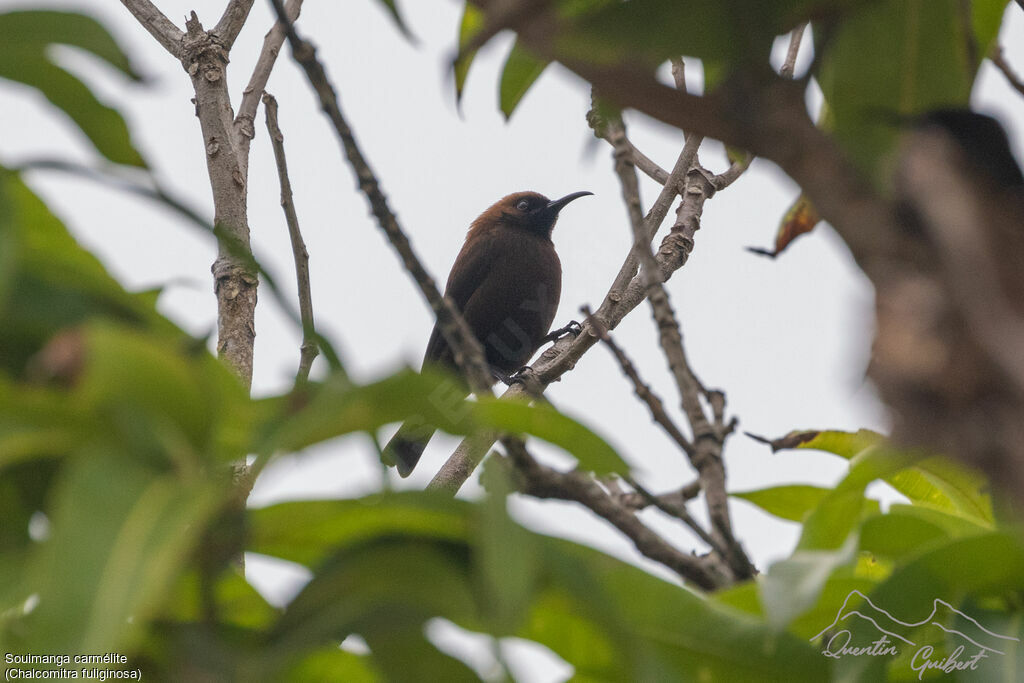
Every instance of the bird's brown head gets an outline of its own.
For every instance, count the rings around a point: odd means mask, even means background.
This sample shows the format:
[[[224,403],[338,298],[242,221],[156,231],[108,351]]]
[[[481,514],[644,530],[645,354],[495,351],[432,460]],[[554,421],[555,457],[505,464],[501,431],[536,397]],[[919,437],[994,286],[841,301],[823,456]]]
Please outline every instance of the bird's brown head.
[[[522,229],[546,237],[550,236],[562,208],[577,198],[594,194],[588,191],[575,192],[556,200],[551,200],[537,192],[526,191],[509,194],[494,204],[474,222],[474,228],[493,225]]]

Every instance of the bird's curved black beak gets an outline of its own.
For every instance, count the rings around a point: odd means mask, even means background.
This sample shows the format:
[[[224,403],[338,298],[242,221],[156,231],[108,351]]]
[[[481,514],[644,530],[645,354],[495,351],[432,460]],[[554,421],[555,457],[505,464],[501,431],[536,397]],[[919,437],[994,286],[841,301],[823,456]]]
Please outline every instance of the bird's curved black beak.
[[[556,216],[564,206],[577,199],[584,196],[593,195],[593,193],[588,191],[579,191],[567,195],[559,199],[550,202],[541,210],[546,214],[553,216]]]

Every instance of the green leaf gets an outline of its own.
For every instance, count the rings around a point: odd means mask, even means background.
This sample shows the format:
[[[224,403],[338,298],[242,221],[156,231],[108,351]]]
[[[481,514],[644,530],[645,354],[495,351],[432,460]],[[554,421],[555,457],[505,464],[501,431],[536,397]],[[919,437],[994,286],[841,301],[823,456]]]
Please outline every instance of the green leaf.
[[[971,3],[973,28],[962,26],[962,4],[956,0],[886,0],[881,2],[865,3],[842,20],[827,41],[818,43],[820,58],[817,76],[826,100],[834,114],[834,133],[839,142],[864,171],[879,179],[887,153],[893,148],[898,131],[893,123],[897,117],[907,117],[938,107],[967,105],[980,58],[988,53],[978,50],[975,61],[971,59],[971,41],[981,50],[990,45],[1000,26],[994,15],[1007,5],[1004,0],[981,0]]]
[[[497,459],[489,458],[483,464],[481,482],[488,494],[482,506],[481,523],[475,529],[474,539],[478,553],[478,571],[481,587],[488,597],[484,601],[485,619],[493,633],[504,635],[514,635],[525,619],[540,568],[537,545],[534,536],[510,518],[506,506],[507,498],[514,490],[509,480],[509,472]]]
[[[731,496],[745,500],[755,505],[768,513],[784,519],[800,522],[830,493],[831,489],[807,485],[785,485],[744,492],[731,492]]]
[[[869,511],[864,494],[866,486],[876,479],[884,478],[904,468],[911,456],[879,446],[867,448],[851,461],[849,473],[819,504],[806,519],[798,548],[809,550],[829,550],[838,548],[843,545],[865,514]]]
[[[330,438],[357,431],[372,431],[386,424],[413,418],[455,434],[469,434],[481,428],[534,435],[564,449],[580,461],[580,466],[600,473],[628,471],[628,466],[606,442],[586,427],[547,404],[530,405],[523,402],[493,399],[468,401],[463,384],[449,375],[428,372],[420,374],[406,369],[380,381],[362,386],[353,386],[345,378],[335,377],[320,385],[307,387],[312,396],[294,397],[286,407],[278,401],[278,407],[289,411],[292,404],[306,402],[301,410],[284,416],[257,445],[258,450],[297,450]]]
[[[990,533],[951,540],[944,544],[932,545],[929,550],[899,567],[869,595],[871,602],[903,622],[925,622],[920,626],[909,626],[891,621],[886,628],[913,641],[918,647],[904,649],[898,657],[887,659],[889,672],[911,672],[911,657],[926,643],[936,648],[930,660],[939,661],[964,641],[950,639],[932,623],[959,630],[983,645],[1001,649],[1015,644],[979,630],[976,625],[989,626],[986,622],[969,623],[952,610],[961,606],[971,619],[977,616],[973,608],[964,606],[966,600],[975,605],[985,601],[1005,615],[1022,615],[1019,603],[1014,597],[1024,591],[1024,545],[1016,533]],[[1014,658],[991,654],[978,669],[985,680],[1016,680]],[[852,657],[841,660],[846,680],[878,680],[878,669],[869,668],[871,657]]]
[[[273,630],[269,648],[284,655],[339,641],[352,632],[365,637],[374,654],[374,662],[386,673],[410,669],[419,659],[427,668],[422,675],[431,680],[476,680],[470,671],[455,660],[443,656],[423,641],[422,623],[438,615],[459,621],[475,621],[476,607],[471,588],[469,557],[465,544],[418,538],[412,534],[377,538],[343,548],[325,564],[292,602]],[[441,679],[435,678],[431,671],[445,674]]]
[[[80,80],[50,60],[50,45],[65,44],[82,49],[105,61],[132,80],[140,80],[131,66],[129,59],[102,25],[85,15],[69,12],[32,10],[0,13],[0,35],[7,37],[0,45],[0,77],[20,82],[37,89],[53,104],[70,117],[101,154],[114,163],[145,166],[145,162],[132,144],[126,123],[117,111],[101,103]]]
[[[466,540],[470,533],[463,502],[453,500],[445,496],[432,496],[419,493],[392,493],[352,500],[303,501],[283,503],[249,511],[251,528],[247,550],[278,557],[312,567],[318,566],[334,548],[352,545],[381,536],[400,535],[414,535],[446,541]]]
[[[546,594],[545,609],[522,635],[542,642],[576,667],[577,676],[588,675],[597,680],[709,680],[713,681],[768,680],[827,680],[828,663],[810,645],[786,634],[777,634],[761,621],[749,617],[596,551],[556,539],[547,539],[551,592]],[[584,619],[592,623],[589,629],[579,629],[575,621]]]
[[[327,535],[317,548],[333,547],[335,555],[327,561],[315,559],[316,575],[279,620],[266,653],[275,661],[353,632],[365,635],[377,666],[390,673],[411,670],[417,657],[436,660],[438,656],[422,642],[422,622],[439,615],[473,631],[484,630],[493,608],[487,586],[488,552],[471,541],[491,529],[487,507],[415,493],[329,503],[292,503],[253,512],[253,550],[283,551],[292,558],[317,556],[300,549],[321,531]],[[518,599],[529,605],[517,635],[544,644],[574,666],[581,680],[751,680],[821,680],[827,677],[828,662],[804,641],[772,632],[764,623],[711,603],[701,596],[592,549],[518,529],[514,536],[497,539],[517,548],[525,536],[536,546],[536,580],[524,582]],[[417,670],[421,679],[437,680],[437,676]],[[269,526],[273,527],[273,546],[267,543]],[[294,535],[294,546],[288,550],[288,534]]]
[[[760,594],[765,616],[772,626],[780,630],[809,609],[816,603],[833,572],[842,567],[850,565],[856,558],[857,538],[851,535],[843,545],[835,549],[798,549],[789,557],[772,565],[762,580]]]
[[[296,683],[322,683],[326,681],[343,681],[347,683],[373,683],[382,680],[380,673],[375,669],[369,657],[355,654],[333,647],[315,651],[308,655],[282,673],[280,680],[285,680]]]
[[[930,544],[949,540],[949,535],[940,526],[925,520],[915,515],[896,512],[869,517],[862,526],[860,534],[860,549],[876,555],[900,561],[919,552]]]
[[[34,652],[101,652],[126,650],[159,605],[178,570],[185,564],[196,541],[196,531],[215,510],[220,496],[219,488],[198,479],[186,480],[145,467],[134,458],[94,453],[73,461],[62,474],[53,496],[50,537],[29,562],[27,588],[39,596],[39,606],[23,619],[14,641]]]
[[[886,479],[895,489],[909,498],[913,503],[951,512],[985,525],[990,528],[994,526],[994,520],[991,498],[988,493],[989,485],[984,476],[946,458],[933,457],[918,461],[911,467],[896,473]]]
[[[270,605],[246,580],[242,570],[234,567],[213,580],[213,598],[216,604],[218,620],[222,625],[254,630],[267,628],[279,615],[279,610]],[[201,623],[204,618],[203,589],[198,569],[180,574],[174,588],[168,593],[161,617],[183,622]]]
[[[199,460],[191,456],[211,456],[233,460],[245,455],[240,446],[218,429],[226,416],[242,421],[250,408],[245,390],[228,368],[202,348],[197,350],[129,327],[97,322],[86,327],[81,335],[85,365],[73,391],[77,399],[110,419],[124,436],[131,438],[139,437],[176,458],[188,458],[192,466],[199,466]]]
[[[105,317],[142,324],[169,333],[177,329],[156,312],[152,305],[143,298],[125,291],[93,255],[80,246],[62,223],[22,181],[19,175],[0,167],[0,211],[7,216],[0,222],[0,296],[0,317],[5,321],[0,327],[0,366],[15,376],[23,376],[27,362],[61,329],[79,324],[93,317]]]
[[[461,382],[450,375],[429,372],[418,373],[405,369],[377,382],[361,386],[352,385],[345,377],[334,375],[321,385],[309,384],[301,395],[293,396],[285,406],[279,401],[272,401],[287,412],[256,446],[258,450],[272,451],[277,450],[294,451],[334,437],[358,431],[373,431],[384,425],[413,417],[452,433],[467,434],[474,428],[471,402],[465,401],[467,393]],[[293,409],[297,403],[302,410]]]
[[[525,94],[546,68],[550,62],[536,58],[517,40],[509,53],[502,71],[499,91],[500,95],[500,109],[508,119]]]
[[[913,503],[951,512],[991,527],[994,523],[991,498],[988,492],[989,485],[982,475],[944,457],[923,457],[923,455],[906,453],[908,466],[881,477],[888,483],[910,499]],[[882,435],[864,429],[854,433],[834,431],[797,431],[769,442],[774,450],[791,448],[823,450],[851,460],[871,446],[883,444],[885,440]]]
[[[755,59],[754,55],[767,55],[775,36],[785,33],[813,15],[834,11],[837,4],[856,4],[852,2],[838,3],[834,0],[762,0],[757,2],[697,3],[674,0],[632,0],[628,3],[610,2],[560,2],[560,8],[571,29],[561,34],[557,44],[562,54],[600,64],[610,64],[623,61],[640,62],[656,65],[671,57],[685,55],[725,64]]]
[[[459,54],[453,64],[456,92],[456,102],[458,103],[461,99],[470,67],[477,53],[476,49],[466,51],[466,48],[485,26],[485,16],[482,10],[468,2],[465,2],[459,30],[458,41]]]
[[[500,431],[530,434],[562,448],[578,460],[580,468],[600,474],[613,472],[628,473],[629,466],[606,441],[582,424],[563,414],[547,403],[531,405],[519,401],[492,399],[484,399],[474,405],[474,414],[480,422]]]

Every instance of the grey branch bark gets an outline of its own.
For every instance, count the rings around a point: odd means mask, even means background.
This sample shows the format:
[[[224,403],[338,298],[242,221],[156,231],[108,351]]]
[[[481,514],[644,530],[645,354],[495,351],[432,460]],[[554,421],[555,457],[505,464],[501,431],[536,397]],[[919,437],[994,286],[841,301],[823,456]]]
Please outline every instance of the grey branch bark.
[[[309,272],[309,255],[304,241],[302,237],[293,199],[284,148],[284,139],[278,121],[278,104],[273,96],[265,92],[262,99],[266,117],[266,123],[276,162],[281,190],[281,204],[286,220],[292,249],[296,275],[300,315],[303,331],[303,336],[300,348],[300,360],[297,372],[297,382],[307,381],[312,364],[319,352],[319,348],[315,338],[315,332]]]
[[[584,505],[609,522],[630,539],[643,555],[668,567],[685,579],[706,590],[713,590],[728,584],[731,577],[717,573],[717,564],[706,557],[702,558],[682,552],[668,543],[643,523],[632,510],[618,503],[614,497],[608,494],[592,476],[576,471],[563,473],[538,463],[521,444],[505,441],[505,446],[520,478],[518,483],[520,491],[533,497],[575,501]]]
[[[173,56],[177,59],[181,59],[181,44],[185,34],[154,5],[148,0],[121,0],[122,3],[147,31]]]
[[[258,276],[252,267],[247,216],[247,180],[240,162],[233,129],[233,114],[227,86],[228,53],[204,28],[193,12],[186,24],[187,33],[183,42],[182,62],[191,77],[195,93],[196,112],[199,119],[205,146],[208,171],[214,198],[214,223],[220,234],[219,255],[212,267],[218,304],[218,352],[232,367],[247,387],[251,385],[255,331],[254,314],[257,298]]]
[[[230,52],[235,40],[245,23],[253,4],[255,0],[230,0],[217,24],[210,32],[220,43],[224,50]]]

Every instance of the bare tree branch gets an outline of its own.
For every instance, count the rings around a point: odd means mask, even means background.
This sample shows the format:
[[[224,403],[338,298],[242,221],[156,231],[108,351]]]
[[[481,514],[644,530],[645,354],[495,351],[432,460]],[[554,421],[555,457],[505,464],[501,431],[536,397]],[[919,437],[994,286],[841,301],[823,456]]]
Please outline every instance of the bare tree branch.
[[[220,20],[210,33],[217,38],[226,51],[230,51],[234,42],[245,23],[253,4],[255,0],[230,0]]]
[[[678,505],[673,498],[658,496],[653,494],[633,479],[628,477],[627,482],[645,502],[645,506],[653,506],[669,516],[680,520],[707,545],[722,557],[726,555],[726,550],[718,546],[715,539],[711,537],[689,513],[684,503]],[[728,573],[724,567],[720,571]]]
[[[278,20],[267,33],[259,56],[249,81],[243,93],[234,122],[234,127],[239,146],[242,165],[247,167],[249,146],[255,132],[254,124],[257,107],[277,58],[285,37],[285,27]],[[303,0],[288,0],[285,6],[286,15],[293,22],[298,18]]]
[[[576,471],[562,473],[537,462],[519,442],[502,440],[510,458],[521,478],[519,488],[523,493],[537,498],[568,500],[579,502],[612,524],[629,538],[643,555],[668,567],[685,579],[706,590],[713,590],[728,584],[731,578],[716,572],[717,567],[714,561],[684,553],[669,544],[640,520],[634,512],[617,503],[592,476]]]
[[[122,3],[147,31],[173,56],[177,59],[181,59],[181,44],[185,34],[172,22],[149,0],[121,0]]]
[[[706,392],[691,370],[684,350],[678,321],[660,275],[657,262],[650,250],[649,239],[640,211],[638,181],[628,147],[622,142],[626,137],[624,127],[619,126],[613,133],[611,138],[615,151],[615,168],[623,189],[623,195],[628,207],[634,239],[633,249],[640,265],[640,278],[646,288],[648,301],[659,332],[659,341],[679,390],[683,409],[691,426],[695,447],[686,451],[699,474],[712,525],[713,547],[732,550],[726,556],[732,569],[738,577],[746,578],[752,574],[752,566],[734,539],[728,508],[728,498],[725,487],[725,474],[722,459],[722,440],[718,438],[701,405],[700,396]],[[695,133],[691,137],[700,138]]]
[[[318,344],[315,339],[315,331],[309,275],[309,255],[302,237],[293,200],[283,141],[283,135],[278,124],[278,104],[273,96],[265,92],[262,99],[266,116],[266,123],[276,162],[281,190],[281,204],[284,212],[289,233],[296,273],[300,314],[303,331],[303,337],[300,348],[300,360],[297,373],[297,381],[305,381],[308,377],[313,362],[319,352]]]

